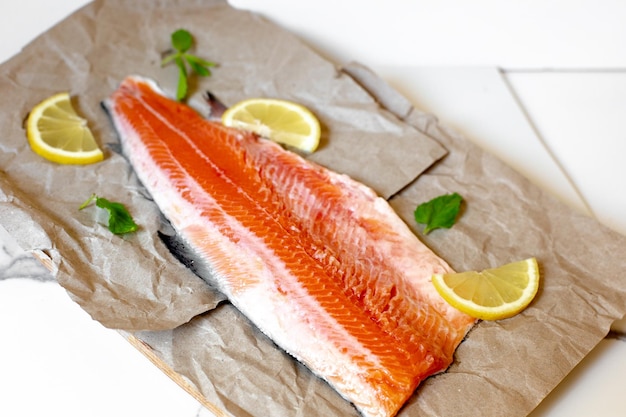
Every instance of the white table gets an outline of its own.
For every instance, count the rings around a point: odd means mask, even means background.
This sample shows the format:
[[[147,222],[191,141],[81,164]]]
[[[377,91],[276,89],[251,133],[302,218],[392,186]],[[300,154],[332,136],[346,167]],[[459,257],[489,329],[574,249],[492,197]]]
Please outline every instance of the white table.
[[[571,206],[593,216],[616,231],[626,234],[626,165],[621,161],[626,153],[626,22],[626,3],[583,1],[573,4],[564,0],[515,2],[446,0],[441,2],[391,0],[386,2],[361,2],[356,0],[303,2],[235,0],[231,4],[259,12],[301,36],[323,54],[340,63],[355,60],[371,67],[421,109],[435,114],[445,123],[495,154]],[[45,279],[45,272],[33,264],[20,263],[24,256],[0,230],[0,240],[6,250],[0,253],[0,329],[4,329],[0,350],[0,415],[29,417],[37,415],[66,416],[210,416],[206,411],[117,334],[91,320],[55,282],[6,278],[28,275]],[[626,383],[626,342],[623,337],[605,339],[531,416],[535,417],[624,415],[622,388]],[[10,58],[26,43],[84,4],[86,0],[23,0],[0,5],[0,62]],[[624,333],[626,325],[622,320],[613,328]]]

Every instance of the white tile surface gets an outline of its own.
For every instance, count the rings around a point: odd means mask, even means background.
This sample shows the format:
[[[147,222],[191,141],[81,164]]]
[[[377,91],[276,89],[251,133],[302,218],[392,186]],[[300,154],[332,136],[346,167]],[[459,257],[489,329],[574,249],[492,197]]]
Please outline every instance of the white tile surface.
[[[87,4],[88,0],[59,0],[55,1],[29,0],[22,0],[18,1],[3,1],[0,6],[0,63],[19,52],[22,47],[74,11]]]
[[[0,415],[14,417],[57,416],[72,417],[76,416],[107,417],[168,416],[191,417],[198,415],[202,409],[199,404],[136,350],[117,332],[105,328],[93,320],[76,304],[70,300],[64,289],[54,282],[44,282],[25,279],[0,280],[0,328],[3,332],[0,347],[0,390],[3,394],[0,403]],[[202,417],[211,416],[202,410]]]
[[[289,0],[230,0],[231,4],[262,13],[296,33],[337,61],[357,60],[367,65],[418,66],[492,66],[514,68],[581,67],[626,67],[625,45],[626,35],[626,3],[618,0],[599,1],[585,0],[572,1],[562,0],[545,1],[539,0],[480,0],[476,1],[446,0],[434,1],[412,0],[363,1],[353,0],[320,0],[303,4]]]
[[[583,196],[591,215],[607,226],[618,232],[626,235],[626,192],[626,165],[624,161],[626,148],[626,70],[600,71],[581,70],[577,71],[553,71],[539,72],[509,71],[504,74],[539,137],[554,158],[565,171],[578,192]],[[613,325],[612,330],[626,333],[626,317]],[[607,253],[607,262],[613,257],[625,256],[623,254]],[[543,169],[539,165],[534,171],[541,173]]]
[[[516,101],[500,71],[492,67],[443,67],[375,66],[374,70],[385,79],[397,90],[403,94],[420,110],[437,115],[440,122],[462,133],[471,141],[492,153],[524,175],[537,185],[545,189],[579,211],[589,214],[584,202],[570,183],[569,178],[555,162],[529,123],[525,114]]]
[[[529,417],[554,417],[595,416],[619,417],[626,414],[623,397],[626,368],[626,342],[614,339],[604,339],[543,402],[534,411]]]
[[[544,1],[540,0],[480,0],[476,1],[450,0],[431,1],[413,0],[364,1],[360,0],[322,0],[303,2],[288,0],[228,0],[232,5],[261,13],[296,33],[331,58],[339,62],[357,60],[367,65],[418,66],[486,66],[510,68],[609,68],[626,68],[626,24],[626,2],[615,0]],[[86,4],[89,0],[21,0],[3,2],[0,8],[0,57],[4,59],[18,52],[21,46],[73,11]]]
[[[626,164],[624,160],[626,153],[626,71],[598,72],[508,72],[506,76],[527,112],[541,137],[587,200],[595,216],[603,223],[621,233],[626,235]],[[623,256],[616,254],[607,254],[607,260],[612,256]]]

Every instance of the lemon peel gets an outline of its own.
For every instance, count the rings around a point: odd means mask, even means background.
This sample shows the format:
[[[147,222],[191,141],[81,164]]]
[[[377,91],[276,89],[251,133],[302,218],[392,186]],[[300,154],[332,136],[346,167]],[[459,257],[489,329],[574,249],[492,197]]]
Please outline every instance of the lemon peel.
[[[511,263],[498,267],[484,270],[479,272],[473,271],[432,275],[432,282],[439,294],[451,305],[461,311],[475,318],[486,320],[498,320],[511,317],[519,313],[529,305],[537,294],[540,278],[537,260],[533,257],[524,260]]]
[[[242,101],[228,108],[221,117],[224,125],[250,131],[268,139],[305,152],[314,152],[319,145],[321,130],[319,121],[311,111],[300,104],[285,100],[266,98],[250,98]]]
[[[51,161],[61,164],[89,164],[101,161],[104,157],[102,151],[98,146],[85,119],[79,116],[72,105],[69,93],[61,92],[47,98],[38,104],[30,112],[26,124],[26,132],[29,143],[34,152]]]

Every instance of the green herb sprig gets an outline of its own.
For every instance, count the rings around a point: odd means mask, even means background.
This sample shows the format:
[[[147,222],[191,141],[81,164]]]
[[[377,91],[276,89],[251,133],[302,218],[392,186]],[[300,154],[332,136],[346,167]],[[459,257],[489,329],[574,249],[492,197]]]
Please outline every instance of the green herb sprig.
[[[161,62],[161,67],[174,62],[178,68],[179,75],[178,80],[176,97],[179,102],[186,98],[188,91],[188,76],[189,72],[187,66],[199,76],[211,76],[210,67],[216,66],[216,63],[205,60],[188,52],[194,44],[192,35],[188,31],[180,28],[171,34],[171,43],[175,51],[163,58]]]
[[[108,227],[111,232],[118,235],[134,232],[138,229],[138,225],[134,221],[131,215],[123,204],[116,202],[112,202],[93,193],[79,208],[81,211],[95,200],[97,207],[105,209],[109,212]]]
[[[417,223],[426,225],[423,231],[424,234],[428,234],[431,231],[438,228],[450,228],[455,224],[463,198],[457,193],[453,193],[440,196],[419,205],[414,212],[414,216]]]

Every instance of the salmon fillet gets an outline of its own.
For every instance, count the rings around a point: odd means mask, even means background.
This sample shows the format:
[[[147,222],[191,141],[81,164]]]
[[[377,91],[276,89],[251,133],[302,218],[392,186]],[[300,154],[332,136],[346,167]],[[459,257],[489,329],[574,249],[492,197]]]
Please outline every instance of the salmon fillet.
[[[228,297],[229,301],[276,344],[330,384],[365,416],[395,416],[423,379],[444,370],[452,363],[454,352],[475,320],[449,306],[436,292],[430,282],[430,275],[451,270],[447,264],[421,243],[385,201],[363,184],[310,162],[272,142],[205,119],[189,107],[167,97],[152,81],[138,77],[127,77],[104,104],[119,135],[124,152],[142,183],[186,245],[196,253],[196,262],[201,263],[202,277]]]

